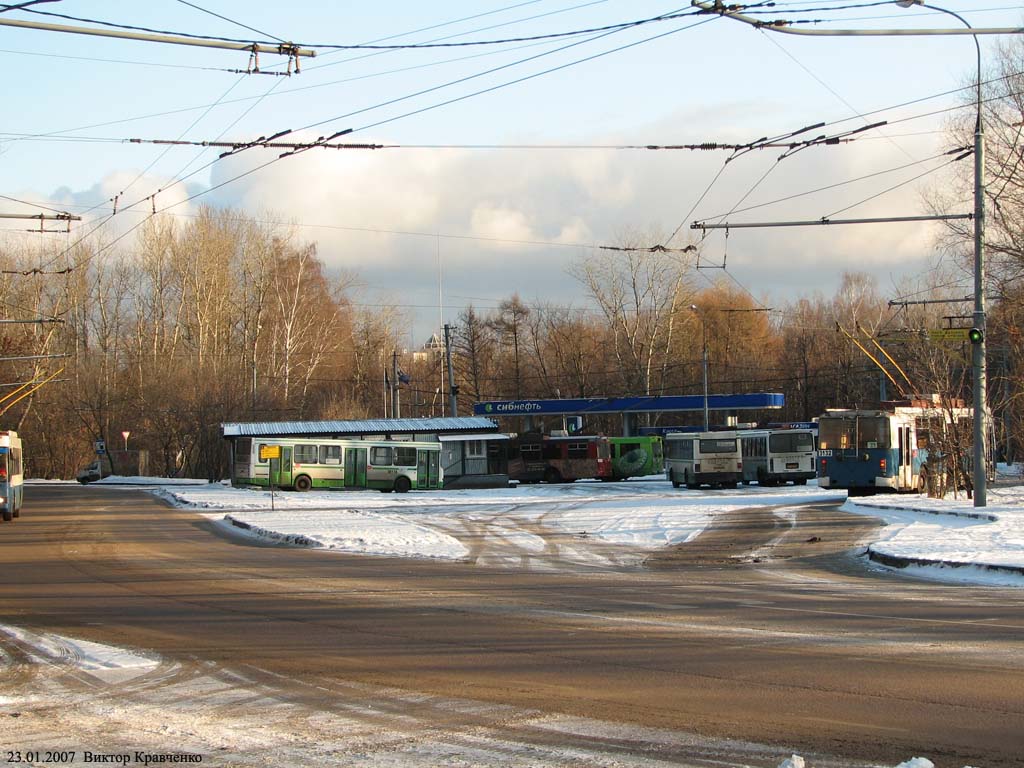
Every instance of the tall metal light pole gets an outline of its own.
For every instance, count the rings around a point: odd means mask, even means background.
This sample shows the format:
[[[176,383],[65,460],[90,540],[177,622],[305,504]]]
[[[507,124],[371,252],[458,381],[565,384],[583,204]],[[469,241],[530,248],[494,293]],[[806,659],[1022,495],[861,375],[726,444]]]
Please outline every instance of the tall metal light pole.
[[[982,74],[982,56],[978,36],[971,34],[976,48],[977,77],[976,86],[976,120],[974,142],[974,294],[973,327],[979,333],[972,333],[973,403],[973,466],[972,483],[974,490],[974,507],[987,507],[987,470],[986,463],[987,449],[987,383],[984,236],[985,230],[985,185]],[[916,5],[950,15],[962,23],[973,32],[973,26],[957,13],[944,8],[927,4],[920,0],[896,0],[896,4],[904,8]]]
[[[981,51],[978,34],[1023,34],[1024,28],[975,28],[955,12],[917,0],[893,0],[900,7],[918,6],[950,15],[965,25],[965,29],[819,29],[797,28],[784,21],[767,22],[733,11],[720,0],[691,0],[692,5],[710,13],[715,13],[746,23],[759,29],[789,34],[811,36],[868,36],[971,35],[975,42],[977,53],[977,77],[974,186],[974,305],[972,343],[974,434],[973,466],[974,506],[983,507],[987,505],[986,442],[987,438],[986,355],[986,319],[984,293],[985,281],[984,248],[985,214],[984,198],[985,184]]]
[[[702,335],[702,355],[703,377],[703,427],[705,432],[709,431],[708,381],[708,352],[706,330],[706,319],[704,315],[700,313],[700,308],[696,305],[691,305],[691,310],[697,313],[701,323]]]

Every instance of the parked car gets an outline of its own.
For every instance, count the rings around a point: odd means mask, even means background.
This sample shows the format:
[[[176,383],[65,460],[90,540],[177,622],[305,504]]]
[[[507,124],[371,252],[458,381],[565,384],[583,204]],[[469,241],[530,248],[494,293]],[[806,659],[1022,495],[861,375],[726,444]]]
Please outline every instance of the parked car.
[[[96,460],[78,471],[76,478],[80,483],[85,484],[105,478],[111,475],[109,460]]]

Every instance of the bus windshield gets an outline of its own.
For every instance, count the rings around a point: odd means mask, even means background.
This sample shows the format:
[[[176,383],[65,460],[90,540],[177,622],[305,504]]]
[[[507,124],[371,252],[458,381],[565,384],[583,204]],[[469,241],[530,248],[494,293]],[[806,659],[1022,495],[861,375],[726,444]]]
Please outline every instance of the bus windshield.
[[[856,417],[822,418],[819,423],[819,447],[823,449],[862,449],[883,448],[889,446],[889,420],[884,416],[860,416]]]
[[[852,418],[822,418],[819,423],[819,448],[824,449],[842,449],[851,448],[855,446],[856,421]]]
[[[699,447],[700,453],[704,454],[725,453],[735,453],[737,449],[736,439],[719,439],[701,439]]]
[[[808,452],[814,450],[813,438],[812,434],[807,432],[794,432],[792,433],[771,434],[769,438],[769,448],[771,452],[780,453]]]
[[[879,448],[887,448],[889,444],[889,419],[885,417],[858,417],[858,449]]]

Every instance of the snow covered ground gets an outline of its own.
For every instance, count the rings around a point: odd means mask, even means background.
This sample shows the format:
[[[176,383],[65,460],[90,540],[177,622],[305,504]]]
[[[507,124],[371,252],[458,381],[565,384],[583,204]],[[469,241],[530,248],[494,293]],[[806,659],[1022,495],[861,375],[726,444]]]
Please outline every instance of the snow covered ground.
[[[463,560],[469,553],[463,533],[485,530],[488,536],[503,538],[520,551],[543,552],[546,542],[530,529],[540,527],[606,545],[644,552],[692,540],[720,514],[755,505],[793,506],[805,503],[845,501],[844,511],[881,517],[887,524],[865,543],[876,558],[906,566],[905,572],[942,580],[1024,586],[1024,488],[1018,467],[1003,470],[998,482],[989,489],[987,508],[976,510],[967,498],[930,499],[913,495],[884,495],[846,500],[845,492],[819,489],[812,483],[805,487],[691,491],[677,490],[660,477],[614,483],[580,482],[562,485],[534,485],[496,489],[450,490],[400,495],[366,491],[292,493],[239,489],[201,481],[111,477],[96,485],[148,487],[174,505],[195,510],[248,536],[344,552],[392,556]]]
[[[228,488],[217,484],[196,488],[163,487],[156,492],[176,505],[199,510],[211,518],[241,527],[258,537],[343,551],[369,554],[458,559],[465,558],[470,552],[458,534],[466,530],[486,529],[487,536],[508,538],[520,550],[540,552],[546,548],[544,539],[529,531],[533,525],[610,545],[645,551],[688,541],[698,535],[717,515],[757,504],[791,505],[816,501],[841,501],[846,494],[818,489],[812,486],[788,489],[749,489],[700,493],[674,490],[665,479],[613,483],[583,482],[561,485],[533,485],[496,489],[450,490],[402,495],[374,492],[344,492],[276,493],[272,503],[270,492]]]
[[[620,724],[461,699],[453,699],[341,681],[330,683],[336,702],[332,710],[313,710],[298,697],[281,694],[262,670],[244,664],[229,672],[210,662],[196,665],[59,635],[0,624],[0,666],[8,672],[0,697],[7,748],[23,756],[15,763],[45,764],[36,758],[59,753],[62,763],[115,762],[120,765],[160,762],[162,754],[215,766],[384,766],[472,765],[484,768],[518,766],[549,768],[576,765],[647,767],[666,766],[671,750],[686,747],[695,760],[674,765],[716,765],[729,768],[771,764],[783,768],[863,768],[863,763],[827,757],[779,756],[792,750],[665,730]],[[931,760],[915,756],[895,768],[935,768]],[[658,746],[627,756],[622,744],[634,741]],[[557,741],[538,740],[531,731],[553,733]],[[443,718],[448,727],[438,727],[430,718]]]

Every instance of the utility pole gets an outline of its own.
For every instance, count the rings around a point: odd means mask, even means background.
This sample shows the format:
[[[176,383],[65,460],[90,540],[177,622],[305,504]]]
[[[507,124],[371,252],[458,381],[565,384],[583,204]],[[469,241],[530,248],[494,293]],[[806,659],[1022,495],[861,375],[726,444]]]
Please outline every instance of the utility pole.
[[[702,359],[703,381],[703,429],[706,433],[710,428],[709,418],[708,393],[708,352],[705,313],[701,313],[701,308],[696,305],[691,305],[690,310],[698,314],[701,323],[702,335]]]
[[[976,120],[974,138],[974,290],[973,327],[969,333],[972,344],[973,412],[974,417],[972,482],[975,507],[987,507],[987,406],[986,315],[984,289],[985,279],[985,189],[982,63],[979,35],[1024,35],[1024,27],[1008,28],[976,28],[956,12],[918,0],[895,0],[895,5],[905,8],[919,6],[952,16],[965,26],[956,29],[815,29],[800,27],[788,21],[776,20],[766,23],[760,19],[739,13],[719,0],[691,0],[691,5],[705,12],[737,20],[759,29],[788,34],[808,36],[900,36],[923,35],[970,35],[976,47],[977,78],[976,83]],[[783,226],[802,225],[806,222],[785,222]]]
[[[450,335],[451,327],[447,322],[444,326],[444,340],[448,375],[449,405],[450,417],[457,417],[457,402],[458,388],[455,383],[451,352],[451,340]]]
[[[400,401],[398,371],[398,361],[397,363],[398,354],[397,350],[393,350],[392,359],[391,393],[392,405],[392,418],[400,418]]]

